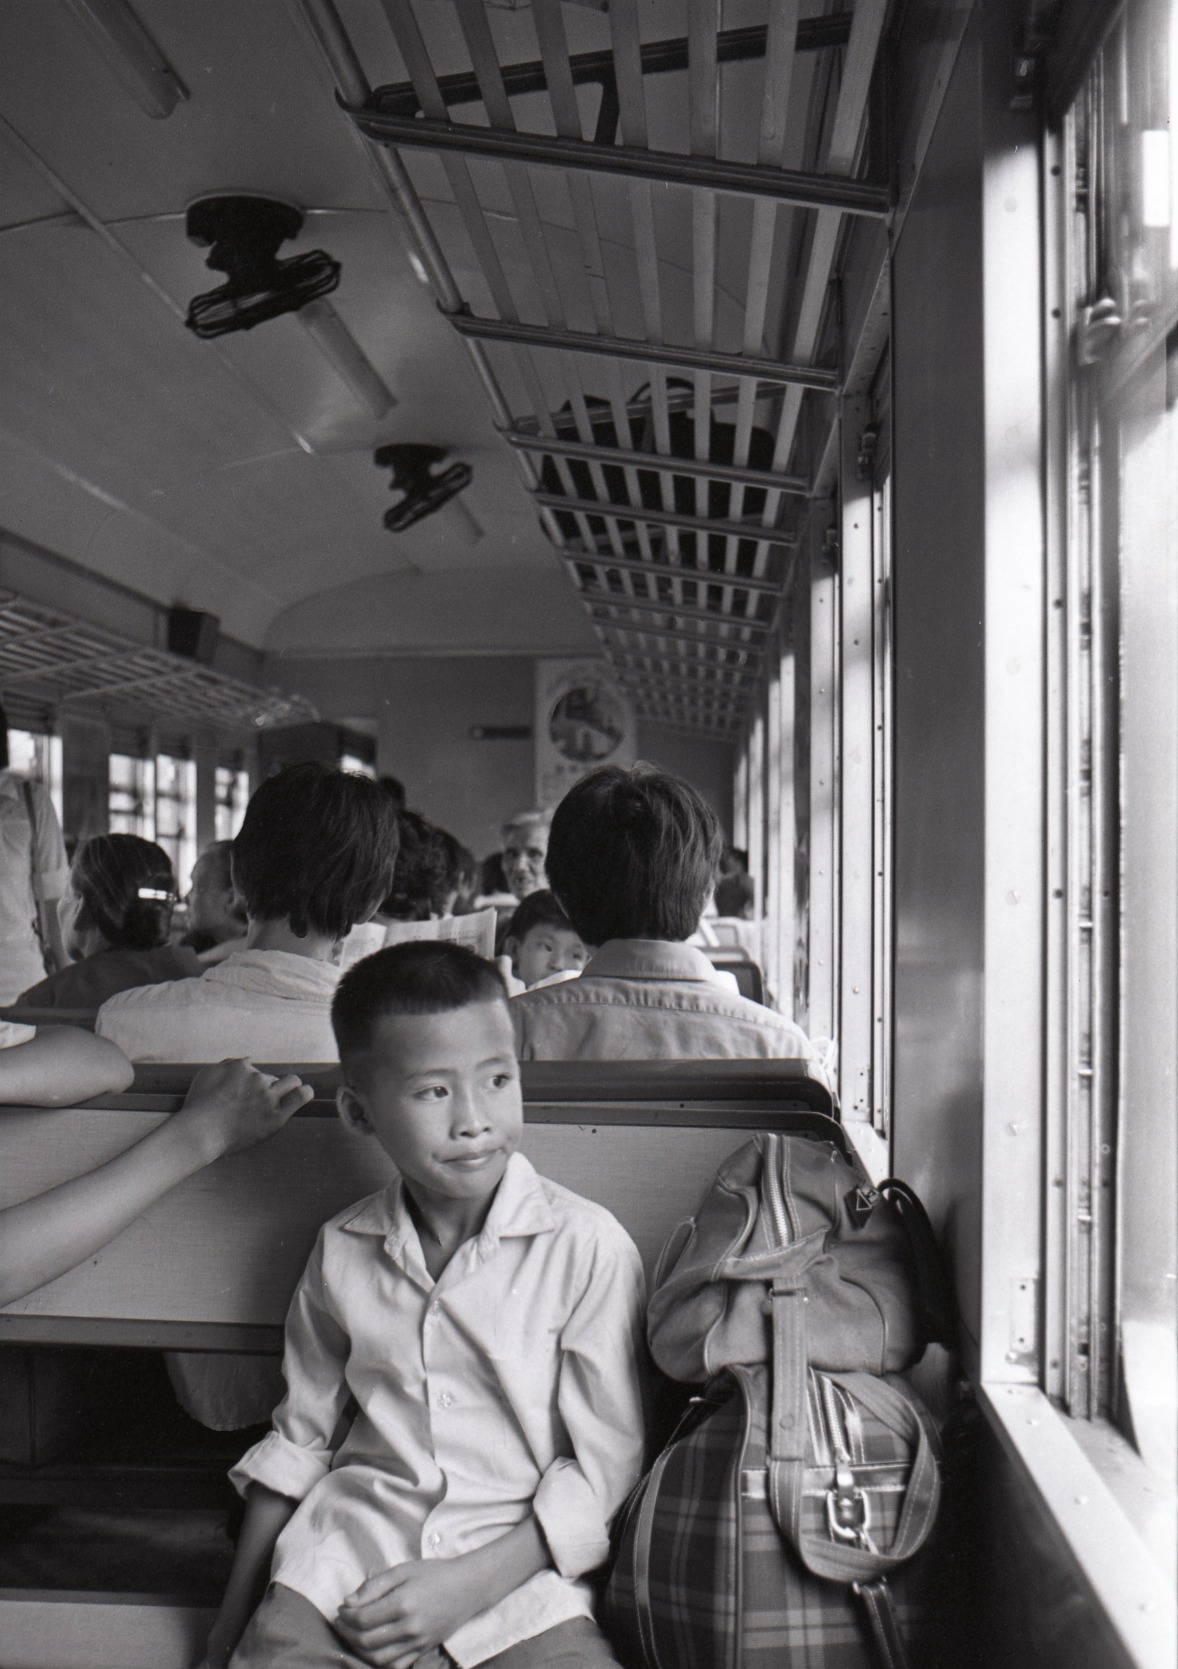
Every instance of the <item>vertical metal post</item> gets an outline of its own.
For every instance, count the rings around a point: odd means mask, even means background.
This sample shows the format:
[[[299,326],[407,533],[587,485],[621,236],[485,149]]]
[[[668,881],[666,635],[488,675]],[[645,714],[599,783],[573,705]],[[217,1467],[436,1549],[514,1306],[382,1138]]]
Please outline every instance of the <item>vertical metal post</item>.
[[[809,608],[810,630],[810,769],[809,1026],[811,1037],[838,1040],[837,982],[838,768],[837,735],[838,691],[837,632],[838,594],[837,525],[816,508],[810,519]]]
[[[1039,128],[1036,114],[1009,109],[1009,37],[1006,7],[979,12],[982,43],[982,309],[984,581],[984,806],[982,1050],[984,1076],[982,1135],[981,1378],[992,1383],[1038,1383],[1041,1345],[1037,1297],[1042,1271],[1042,1197],[1043,1117],[1045,756],[1042,351],[1039,274],[1042,260]]]
[[[782,984],[783,876],[782,851],[783,827],[783,781],[786,769],[782,746],[781,701],[782,659],[780,640],[775,637],[770,642],[766,659],[766,877],[765,976],[773,996],[786,1014],[790,1012],[791,1004]]]
[[[841,612],[841,687],[839,919],[839,1085],[844,1117],[870,1119],[873,1111],[874,899],[877,885],[874,846],[874,652],[873,495],[871,478],[861,479],[858,468],[860,437],[870,418],[866,399],[845,399],[841,414],[841,546],[837,599]]]

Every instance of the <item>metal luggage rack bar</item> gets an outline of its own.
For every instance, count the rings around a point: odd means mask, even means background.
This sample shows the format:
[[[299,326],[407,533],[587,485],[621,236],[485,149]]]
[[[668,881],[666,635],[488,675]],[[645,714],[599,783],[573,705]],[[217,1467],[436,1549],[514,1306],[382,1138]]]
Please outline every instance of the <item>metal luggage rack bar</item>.
[[[845,46],[850,36],[851,12],[841,12],[826,16],[798,20],[795,51],[812,51]],[[765,58],[767,35],[765,26],[756,26],[720,31],[716,36],[718,64]],[[642,44],[641,67],[644,77],[687,69],[689,62],[689,39],[681,37]],[[570,56],[567,64],[572,85],[594,84],[616,90],[613,55],[609,52],[588,52]],[[509,97],[549,90],[543,61],[531,61],[502,66],[502,78]],[[446,108],[483,102],[477,76],[468,72],[437,77],[438,89]],[[372,96],[391,114],[408,118],[420,114],[422,108],[412,82],[378,87]]]
[[[855,0],[854,9],[803,20],[800,0],[764,0],[763,23],[721,31],[717,0],[684,0],[686,35],[643,41],[642,21],[659,15],[659,1],[614,0],[605,15],[569,11],[560,0],[536,0],[508,21],[471,0],[381,0],[407,80],[372,90],[332,0],[297,0],[335,75],[339,103],[369,144],[392,205],[409,231],[441,307],[465,343],[523,479],[606,655],[622,672],[634,644],[677,644],[681,655],[734,649],[714,665],[736,707],[644,695],[646,710],[728,735],[746,706],[744,686],[759,671],[802,525],[783,527],[783,503],[808,498],[816,460],[808,457],[803,402],[840,393],[828,312],[847,216],[886,217],[890,208],[869,129],[869,98],[887,0]],[[433,154],[452,197],[435,225],[399,152]],[[479,267],[492,305],[476,317],[456,281],[441,234]],[[684,96],[651,104],[653,77],[684,75]],[[650,382],[639,396],[622,382],[625,363],[648,365]],[[690,566],[684,539],[708,538],[709,569]],[[454,123],[453,110],[476,105],[478,121]],[[656,648],[657,679],[678,675]],[[513,52],[501,62],[497,40],[509,28]],[[446,51],[446,74],[438,74],[430,50]],[[539,55],[519,49],[531,30]],[[595,104],[577,90],[601,87]]]

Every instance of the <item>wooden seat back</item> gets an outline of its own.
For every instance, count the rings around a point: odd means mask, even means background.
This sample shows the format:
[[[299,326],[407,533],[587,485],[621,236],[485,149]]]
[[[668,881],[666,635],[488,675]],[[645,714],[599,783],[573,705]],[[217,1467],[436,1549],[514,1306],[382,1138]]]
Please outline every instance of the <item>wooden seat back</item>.
[[[268,1142],[221,1160],[175,1189],[84,1265],[0,1311],[0,1341],[277,1352],[287,1304],[320,1225],[339,1210],[388,1183],[393,1168],[373,1140],[350,1133],[334,1114],[339,1068],[302,1068],[317,1097]],[[524,1068],[525,1126],[523,1150],[542,1173],[608,1207],[632,1234],[649,1271],[668,1232],[691,1209],[720,1161],[753,1129],[802,1130],[843,1141],[827,1089],[799,1062],[530,1063]],[[131,1091],[70,1109],[0,1108],[0,1206],[30,1197],[115,1155],[145,1134],[179,1105],[194,1067],[141,1067]]]

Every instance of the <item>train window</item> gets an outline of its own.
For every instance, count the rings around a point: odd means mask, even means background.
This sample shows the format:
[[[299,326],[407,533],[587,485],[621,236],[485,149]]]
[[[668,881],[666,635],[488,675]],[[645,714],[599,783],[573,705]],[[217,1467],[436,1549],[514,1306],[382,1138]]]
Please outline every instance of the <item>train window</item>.
[[[181,891],[186,891],[196,855],[196,766],[194,761],[161,753],[155,759],[155,840],[168,854]]]
[[[152,759],[132,754],[112,752],[109,757],[109,791],[108,798],[109,830],[113,833],[133,833],[150,840],[155,840],[155,767]]]
[[[249,796],[249,773],[237,763],[216,765],[215,776],[214,834],[217,841],[233,839],[240,830]]]
[[[10,768],[18,775],[43,783],[47,787],[60,822],[63,814],[63,759],[61,737],[52,734],[10,728],[7,733]]]
[[[1178,1083],[1178,1022],[1172,997],[1178,969],[1178,293],[1178,13],[1144,2],[1127,8],[1104,44],[1066,119],[1058,165],[1063,173],[1055,319],[1069,355],[1056,444],[1067,487],[1057,498],[1064,557],[1056,606],[1060,703],[1054,775],[1064,862],[1057,891],[1065,907],[1054,930],[1065,1019],[1055,1098],[1062,1133],[1058,1182],[1064,1209],[1055,1234],[1057,1300],[1048,1317],[1048,1387],[1077,1415],[1109,1415],[1155,1471],[1174,1479],[1178,1402],[1175,1088]]]
[[[364,775],[372,779],[376,778],[376,769],[373,762],[354,753],[345,751],[341,754],[339,764],[341,769]]]

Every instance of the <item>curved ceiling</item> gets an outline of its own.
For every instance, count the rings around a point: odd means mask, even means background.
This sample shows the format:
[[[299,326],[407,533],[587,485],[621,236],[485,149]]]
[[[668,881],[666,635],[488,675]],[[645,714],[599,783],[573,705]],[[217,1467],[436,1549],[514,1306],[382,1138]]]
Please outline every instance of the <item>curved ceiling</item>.
[[[65,0],[7,0],[0,12],[0,330],[5,372],[0,388],[0,525],[161,602],[209,609],[234,637],[261,646],[278,616],[329,585],[499,566],[561,579],[557,566],[478,393],[463,349],[416,278],[363,146],[340,116],[321,60],[296,13],[279,0],[157,0],[141,14],[192,94],[164,121],[147,118],[113,75]],[[373,418],[294,315],[212,342],[198,341],[182,324],[189,298],[220,281],[185,235],[183,210],[192,197],[229,188],[271,194],[309,209],[302,233],[281,254],[324,246],[342,262],[344,276],[330,303],[397,399],[384,418]],[[388,473],[373,466],[372,450],[393,439],[447,445],[475,468],[463,501],[474,521],[452,506],[401,535],[386,533],[381,519],[392,500]]]

